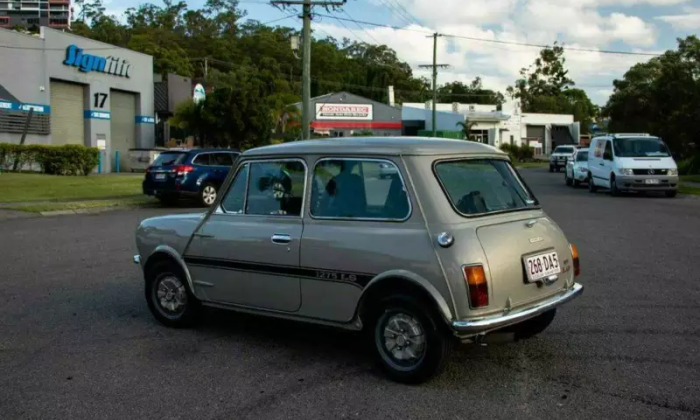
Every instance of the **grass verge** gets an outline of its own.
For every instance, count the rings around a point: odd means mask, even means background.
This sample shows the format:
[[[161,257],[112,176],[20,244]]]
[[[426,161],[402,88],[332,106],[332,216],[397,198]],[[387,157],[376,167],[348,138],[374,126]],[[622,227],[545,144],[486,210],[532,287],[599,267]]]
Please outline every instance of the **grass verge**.
[[[1,207],[5,209],[36,213],[55,211],[80,210],[102,209],[113,208],[148,207],[155,207],[161,205],[158,201],[150,197],[144,197],[130,199],[120,199],[96,200],[76,202],[65,202],[45,203],[31,204]]]
[[[700,188],[685,185],[681,183],[678,189],[679,193],[693,195],[700,195]]]
[[[121,174],[78,176],[62,176],[20,173],[9,173],[5,172],[0,174],[0,203],[8,203],[38,201],[101,199],[110,198],[132,197],[142,194],[141,185],[144,175],[130,174]]]
[[[546,161],[542,161],[540,162],[523,162],[517,163],[516,162],[515,167],[519,169],[528,168],[541,168],[548,167],[548,162]]]
[[[685,176],[680,176],[681,181],[683,182],[687,182],[700,183],[700,175],[683,175]]]

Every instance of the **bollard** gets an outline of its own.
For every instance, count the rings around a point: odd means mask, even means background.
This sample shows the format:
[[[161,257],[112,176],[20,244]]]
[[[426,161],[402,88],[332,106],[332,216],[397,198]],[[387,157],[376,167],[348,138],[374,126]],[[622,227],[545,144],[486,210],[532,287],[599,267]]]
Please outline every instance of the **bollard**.
[[[118,151],[116,151],[116,157],[115,162],[116,168],[116,173],[119,173],[120,171],[120,152]]]
[[[98,174],[102,174],[102,168],[103,156],[103,152],[101,151],[99,151],[98,158]]]

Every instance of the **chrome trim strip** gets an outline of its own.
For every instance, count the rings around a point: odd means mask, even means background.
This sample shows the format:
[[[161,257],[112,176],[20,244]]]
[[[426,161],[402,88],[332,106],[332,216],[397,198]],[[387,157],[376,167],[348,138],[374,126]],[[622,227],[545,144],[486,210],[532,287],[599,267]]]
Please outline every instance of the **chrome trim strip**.
[[[458,333],[477,334],[484,333],[506,327],[527,320],[557,307],[572,300],[582,294],[584,288],[581,284],[575,283],[572,288],[562,294],[558,295],[525,309],[513,310],[508,313],[495,315],[479,318],[452,322],[452,329]]]

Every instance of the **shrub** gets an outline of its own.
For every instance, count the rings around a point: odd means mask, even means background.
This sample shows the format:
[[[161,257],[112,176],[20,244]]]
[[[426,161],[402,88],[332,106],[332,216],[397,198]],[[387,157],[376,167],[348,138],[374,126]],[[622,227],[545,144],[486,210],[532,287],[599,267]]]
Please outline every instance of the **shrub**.
[[[21,168],[27,165],[39,165],[43,173],[61,175],[89,175],[98,164],[99,154],[98,149],[79,145],[50,146],[40,145],[23,145],[0,143],[0,166],[6,170],[12,170],[17,162],[17,168]]]
[[[516,162],[531,161],[534,157],[534,148],[528,145],[519,146],[515,144],[503,143],[500,147],[501,150],[509,154],[511,161]]]
[[[682,175],[691,175],[700,174],[700,155],[696,155],[696,156],[680,161],[677,163],[679,174]]]

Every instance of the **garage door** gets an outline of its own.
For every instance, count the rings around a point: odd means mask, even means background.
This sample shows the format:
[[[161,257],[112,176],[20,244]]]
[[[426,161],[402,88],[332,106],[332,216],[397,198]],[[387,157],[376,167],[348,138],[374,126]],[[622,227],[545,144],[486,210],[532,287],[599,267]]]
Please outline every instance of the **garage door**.
[[[116,173],[116,152],[119,151],[120,157],[120,172],[126,172],[130,171],[128,150],[136,147],[136,143],[135,139],[136,135],[135,127],[136,107],[136,95],[124,92],[111,90],[110,94],[111,98],[110,102],[111,112],[111,150],[112,170]]]
[[[52,144],[58,145],[73,144],[84,145],[84,87],[81,85],[50,81],[51,125]]]

